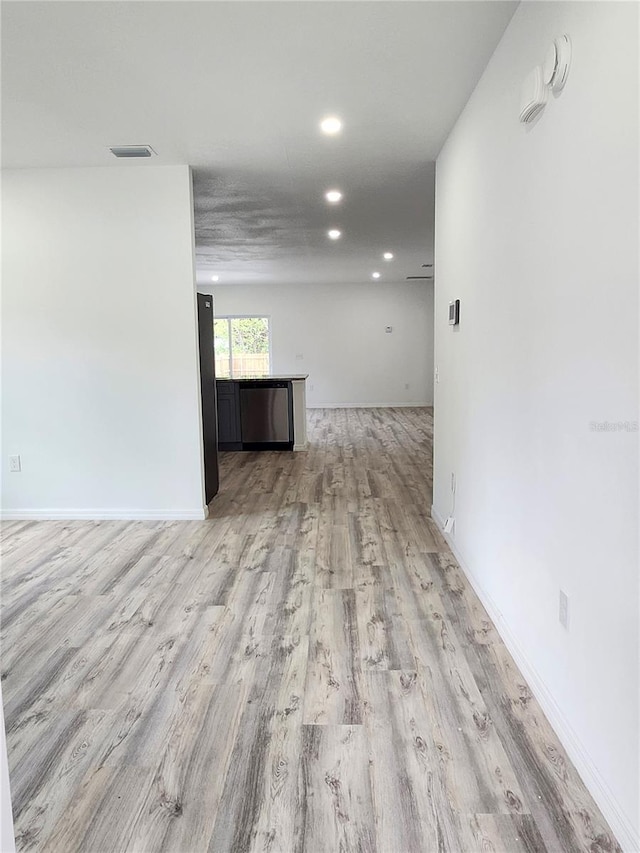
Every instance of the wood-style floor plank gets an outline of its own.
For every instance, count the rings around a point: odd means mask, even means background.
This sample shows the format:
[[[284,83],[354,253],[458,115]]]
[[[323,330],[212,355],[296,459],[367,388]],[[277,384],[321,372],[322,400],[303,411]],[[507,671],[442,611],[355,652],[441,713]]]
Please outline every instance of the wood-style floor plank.
[[[301,819],[303,831],[303,850],[318,853],[334,853],[338,851],[357,851],[361,853],[377,853],[374,813],[370,781],[366,734],[362,726],[306,725],[302,747],[302,773],[304,782],[301,794]]]
[[[458,853],[619,853],[620,849],[431,518],[432,416],[430,409],[310,410],[307,453],[228,453],[221,456],[221,490],[204,522],[7,522],[2,529],[2,677],[17,844],[20,853]]]

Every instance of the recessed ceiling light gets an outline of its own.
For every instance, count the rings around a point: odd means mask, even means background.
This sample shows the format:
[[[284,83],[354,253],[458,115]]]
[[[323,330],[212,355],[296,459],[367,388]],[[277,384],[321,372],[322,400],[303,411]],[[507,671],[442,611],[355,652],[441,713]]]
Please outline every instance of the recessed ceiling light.
[[[328,202],[332,203],[336,203],[342,200],[342,193],[338,190],[330,190],[325,193],[325,197]]]
[[[372,273],[372,278],[377,279],[379,279],[381,276],[380,272],[376,272],[378,271]]]
[[[328,237],[333,240],[338,240],[341,236],[341,231],[337,229],[332,229],[328,231]]]
[[[214,282],[218,282],[219,280],[219,276],[217,275],[213,275],[212,277],[212,281]]]
[[[342,123],[340,119],[334,116],[330,116],[322,120],[320,124],[321,130],[328,135],[334,135],[340,132],[342,128]]]
[[[386,261],[389,261],[393,259],[394,257],[393,253],[389,252],[384,252],[383,257]]]

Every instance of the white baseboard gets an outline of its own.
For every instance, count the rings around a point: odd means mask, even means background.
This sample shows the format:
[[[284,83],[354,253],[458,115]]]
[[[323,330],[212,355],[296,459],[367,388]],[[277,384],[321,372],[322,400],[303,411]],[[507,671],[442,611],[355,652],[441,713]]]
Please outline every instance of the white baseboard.
[[[203,520],[208,517],[209,512],[207,506],[200,509],[188,510],[168,510],[112,509],[28,509],[0,510],[0,520]]]
[[[484,590],[458,549],[453,538],[444,531],[444,519],[432,505],[431,515],[464,573],[492,620],[501,637],[582,779],[608,823],[625,853],[638,853],[640,849],[640,836],[627,816],[620,807],[615,797],[568,720],[556,702],[552,694],[536,670],[522,651],[512,630],[491,598]]]
[[[406,407],[415,408],[422,408],[433,407],[433,402],[418,401],[416,402],[376,402],[372,403],[368,402],[360,403],[315,403],[311,404],[307,402],[307,409],[321,409],[326,408],[330,409],[373,408],[402,408]]]

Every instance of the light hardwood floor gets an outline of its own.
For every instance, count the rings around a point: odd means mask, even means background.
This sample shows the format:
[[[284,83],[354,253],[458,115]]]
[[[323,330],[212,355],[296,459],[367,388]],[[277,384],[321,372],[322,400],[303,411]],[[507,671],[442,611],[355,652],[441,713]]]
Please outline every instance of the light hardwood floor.
[[[310,452],[224,454],[221,461],[221,492],[207,522],[13,522],[2,527],[2,677],[18,849],[22,851],[180,853],[295,853],[419,853],[616,851],[620,850],[480,604],[430,518],[432,417],[429,409],[310,411]]]

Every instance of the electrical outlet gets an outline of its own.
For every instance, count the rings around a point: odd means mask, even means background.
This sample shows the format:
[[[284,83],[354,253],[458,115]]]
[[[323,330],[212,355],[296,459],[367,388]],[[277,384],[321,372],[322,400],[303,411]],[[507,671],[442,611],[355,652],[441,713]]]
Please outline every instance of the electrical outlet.
[[[9,472],[21,472],[21,460],[19,455],[13,455],[9,457]]]
[[[439,383],[439,371],[438,367],[435,367],[434,375],[435,383]]]
[[[452,494],[455,494],[456,490],[456,482],[455,473],[451,472],[451,490]]]
[[[559,590],[559,620],[563,627],[568,630],[569,628],[569,600],[567,594],[563,590]]]

